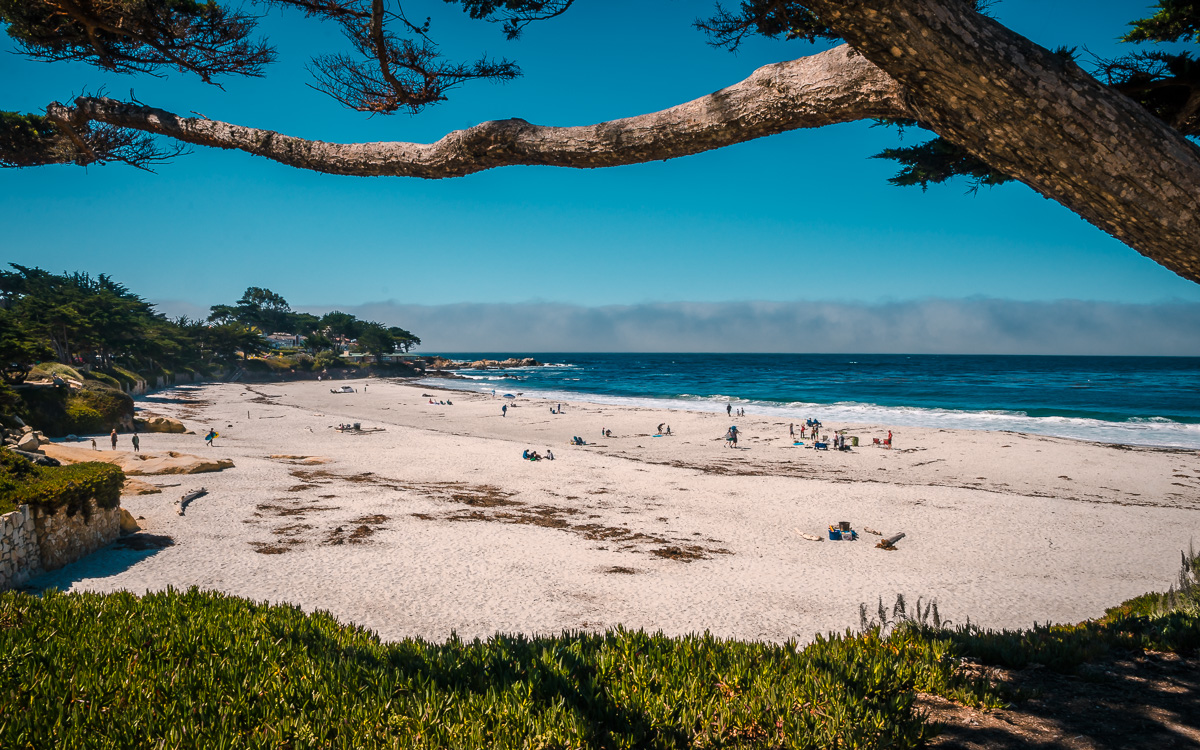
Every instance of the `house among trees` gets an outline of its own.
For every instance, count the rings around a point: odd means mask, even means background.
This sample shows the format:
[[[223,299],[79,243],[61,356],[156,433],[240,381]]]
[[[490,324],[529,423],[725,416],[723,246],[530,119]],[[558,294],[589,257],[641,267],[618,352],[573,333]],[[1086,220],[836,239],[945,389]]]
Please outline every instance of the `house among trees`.
[[[306,341],[306,337],[298,334],[276,332],[268,335],[264,335],[267,345],[274,349],[291,348],[299,348],[303,346]]]

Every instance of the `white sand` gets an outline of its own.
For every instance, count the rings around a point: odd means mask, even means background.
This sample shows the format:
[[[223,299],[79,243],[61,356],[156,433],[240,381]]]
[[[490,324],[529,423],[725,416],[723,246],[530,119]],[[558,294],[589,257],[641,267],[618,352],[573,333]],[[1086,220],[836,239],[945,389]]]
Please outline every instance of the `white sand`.
[[[995,627],[1079,621],[1144,591],[1164,588],[1175,576],[1181,551],[1200,530],[1200,453],[1124,448],[1030,435],[907,428],[897,432],[895,451],[865,446],[849,453],[821,452],[791,446],[786,423],[776,419],[566,403],[565,415],[550,415],[549,402],[522,399],[502,418],[500,399],[371,379],[351,382],[360,393],[334,396],[328,382],[184,387],[148,396],[141,407],[184,420],[197,435],[143,435],[142,451],[175,450],[233,458],[237,467],[217,474],[144,478],[167,487],[162,494],[123,498],[148,533],[170,536],[176,544],[155,553],[109,548],[32,583],[71,590],[139,592],[192,585],[325,611],[376,631],[383,637],[485,637],[496,632],[548,633],[623,625],[675,634],[707,630],[722,636],[779,641],[857,625],[859,602],[936,596],[944,617]],[[858,542],[806,541],[796,532],[825,535],[828,524],[848,520],[863,536]],[[864,528],[908,533],[895,552],[880,551]],[[203,485],[210,491],[179,517],[173,504],[184,491]],[[354,421],[387,429],[373,434],[339,434],[331,426]],[[721,438],[731,420],[742,430],[741,449],[729,451]],[[703,558],[685,562],[652,554],[671,547],[698,552]],[[549,448],[556,461],[523,462],[521,450]],[[300,465],[271,454],[325,457],[324,465]],[[888,429],[855,425],[851,430],[867,443]],[[201,435],[211,425],[221,432],[214,449],[205,446]],[[675,437],[651,437],[659,422],[669,422]],[[454,406],[429,405],[423,393],[454,400]],[[594,443],[584,448],[567,445],[572,434]],[[358,540],[349,538],[362,525],[374,531]]]

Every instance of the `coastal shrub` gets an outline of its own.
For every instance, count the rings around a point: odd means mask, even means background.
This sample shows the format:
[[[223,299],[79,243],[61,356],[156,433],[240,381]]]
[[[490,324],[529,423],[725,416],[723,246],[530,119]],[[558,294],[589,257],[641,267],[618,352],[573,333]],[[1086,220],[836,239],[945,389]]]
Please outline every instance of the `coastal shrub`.
[[[275,357],[254,357],[246,360],[243,364],[243,368],[249,372],[260,372],[273,374],[287,372],[293,369],[294,364],[285,358]]]
[[[82,382],[86,379],[81,373],[74,368],[68,365],[56,362],[44,362],[33,367],[28,375],[27,380],[31,380],[51,378],[57,376],[65,379],[68,378]]]
[[[10,512],[21,504],[30,504],[52,512],[63,508],[68,515],[88,512],[88,501],[94,499],[99,508],[114,508],[119,504],[121,487],[125,477],[121,469],[110,464],[93,462],[73,464],[59,467],[41,467],[7,450],[0,450],[0,513]],[[8,746],[0,740],[0,747]]]
[[[1200,617],[1192,613],[1176,611],[1156,616],[1133,615],[1104,621],[1090,621],[1074,625],[1037,625],[1029,629],[1015,631],[982,629],[972,626],[965,626],[946,631],[920,630],[919,637],[947,638],[955,645],[957,653],[968,654],[981,660],[984,664],[1022,669],[1032,664],[1039,664],[1059,672],[1073,672],[1082,664],[1108,658],[1116,654],[1150,650],[1189,654],[1200,648]]]
[[[7,427],[15,427],[19,424],[13,417],[25,417],[25,405],[17,391],[0,379],[0,425]]]
[[[67,401],[66,410],[67,423],[64,430],[70,433],[79,434],[97,433],[105,430],[105,416],[97,410],[78,400],[71,399]]]
[[[1151,592],[1127,601],[1106,611],[1106,617],[1112,619],[1134,615],[1154,616],[1179,611],[1200,612],[1200,554],[1189,544],[1189,550],[1181,553],[1181,563],[1177,579],[1166,593]]]
[[[297,607],[270,606],[195,588],[144,595],[47,592],[39,597],[9,591],[0,598],[0,714],[0,746],[123,747],[422,747],[426,748],[625,747],[672,748],[769,747],[912,748],[921,745],[932,731],[915,705],[915,690],[931,680],[953,680],[951,663],[925,641],[887,639],[877,631],[822,637],[806,647],[722,640],[706,634],[675,638],[618,629],[601,634],[567,633],[557,637],[496,636],[486,641],[431,643],[416,638],[385,644],[367,630],[341,624],[327,613],[306,614]]]
[[[345,363],[337,354],[331,351],[322,351],[317,354],[314,359],[313,369],[333,367],[343,367]]]
[[[105,374],[117,381],[121,389],[127,391],[134,389],[140,382],[146,379],[139,374],[118,366],[114,366],[106,369]]]
[[[94,370],[84,374],[87,379],[104,383],[111,387],[121,389],[121,383],[116,378],[101,371]]]
[[[94,381],[87,381],[81,389],[73,390],[67,395],[66,406],[68,422],[65,426],[66,433],[82,434],[109,430],[118,427],[132,418],[134,411],[132,398],[122,390]],[[78,423],[73,420],[73,412],[87,418],[82,422]],[[99,415],[99,420],[95,421],[91,416],[90,411]]]

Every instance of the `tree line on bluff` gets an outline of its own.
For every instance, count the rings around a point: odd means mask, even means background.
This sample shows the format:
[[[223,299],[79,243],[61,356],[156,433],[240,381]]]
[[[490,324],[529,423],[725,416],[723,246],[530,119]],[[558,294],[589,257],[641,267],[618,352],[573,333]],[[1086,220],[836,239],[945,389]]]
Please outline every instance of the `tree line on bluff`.
[[[292,310],[283,296],[266,288],[250,287],[233,305],[214,304],[207,319],[168,318],[139,296],[104,273],[96,277],[80,272],[58,274],[10,263],[12,271],[0,271],[0,362],[7,380],[19,383],[36,363],[55,362],[70,366],[84,365],[103,371],[122,369],[150,376],[183,371],[199,372],[265,352],[271,347],[265,335],[282,332],[303,338],[302,348],[314,354],[313,366],[341,365],[336,349],[350,346],[377,357],[419,346],[420,339],[409,331],[334,310],[322,316]]]

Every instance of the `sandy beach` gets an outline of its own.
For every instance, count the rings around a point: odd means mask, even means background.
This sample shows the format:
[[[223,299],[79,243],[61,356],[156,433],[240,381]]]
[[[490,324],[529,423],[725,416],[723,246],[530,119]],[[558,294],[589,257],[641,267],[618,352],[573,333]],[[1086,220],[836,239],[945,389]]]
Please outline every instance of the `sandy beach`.
[[[76,591],[153,590],[193,586],[329,612],[394,640],[405,636],[474,638],[501,632],[543,633],[624,626],[676,634],[707,630],[724,637],[780,641],[858,625],[858,603],[936,597],[943,617],[993,627],[1080,621],[1143,591],[1165,588],[1176,574],[1180,551],[1200,535],[1200,455],[1195,451],[1132,448],[1013,433],[904,428],[896,431],[893,451],[871,445],[889,426],[826,424],[827,432],[846,427],[865,444],[849,452],[817,451],[792,445],[787,422],[773,418],[563,402],[563,414],[551,414],[552,402],[522,397],[511,403],[484,395],[375,380],[186,386],[151,394],[137,403],[145,411],[181,419],[197,434],[143,434],[142,452],[178,451],[234,460],[235,467],[218,473],[140,477],[164,491],[122,498],[147,534],[169,537],[174,545],[141,551],[116,545],[30,583]],[[858,542],[808,541],[844,520],[862,535]],[[878,550],[868,529],[906,535],[895,551]],[[184,492],[203,486],[209,491],[178,516],[175,503]],[[730,451],[721,437],[732,422],[742,431],[738,449]],[[526,449],[553,450],[555,461],[522,461]],[[333,427],[354,421],[379,431],[343,434]],[[221,432],[211,449],[202,440],[209,426]],[[672,437],[654,437],[659,422],[671,425]],[[345,381],[358,393],[329,393]],[[590,444],[570,446],[574,434]]]

